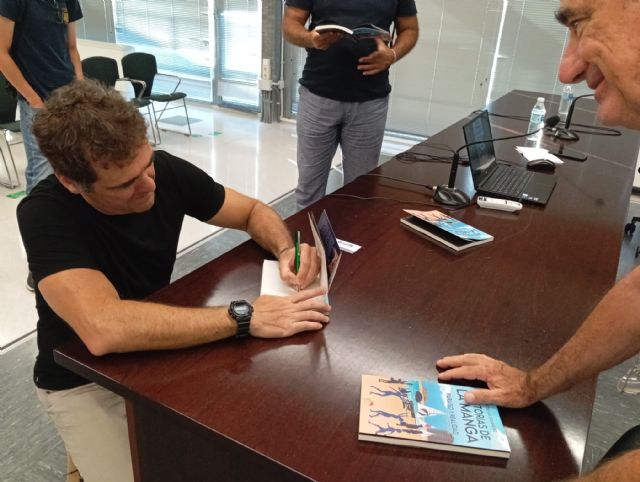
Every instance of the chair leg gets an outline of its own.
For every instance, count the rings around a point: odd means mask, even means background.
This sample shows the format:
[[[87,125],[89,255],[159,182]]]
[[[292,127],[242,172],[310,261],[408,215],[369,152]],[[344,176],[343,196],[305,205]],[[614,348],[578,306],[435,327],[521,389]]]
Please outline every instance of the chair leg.
[[[189,133],[189,137],[193,136],[192,135],[192,133],[190,125],[190,121],[187,110],[186,101],[184,97],[183,100],[183,104],[185,112],[185,116],[186,116]]]
[[[158,138],[158,144],[161,144],[162,141],[161,138],[160,130],[158,124],[158,119],[159,119],[156,114],[155,107],[153,102],[151,102],[150,105],[153,113],[153,117],[156,131]]]
[[[153,139],[153,146],[157,146],[159,143],[156,136],[156,129],[154,120],[151,112],[150,105],[148,105],[147,108],[149,120],[149,124],[151,128]]]
[[[184,133],[190,137],[191,137],[192,133],[190,125],[190,120],[188,115],[186,103],[185,98],[182,99],[185,112],[187,122],[189,134]],[[160,129],[157,123],[160,121],[166,110],[168,110],[168,102],[165,102],[162,110],[160,113],[156,118],[156,125],[159,133]],[[175,106],[170,109],[176,108],[180,107],[179,106]],[[171,132],[181,132],[179,131],[171,130],[173,131]]]
[[[0,181],[0,185],[12,189],[18,187],[20,184],[20,180],[12,153],[10,145],[7,139],[7,131],[2,131],[5,143],[10,159],[13,169],[15,177],[15,183],[12,179],[12,175],[7,162],[6,157],[2,149],[0,147],[0,152],[7,176],[8,182]]]

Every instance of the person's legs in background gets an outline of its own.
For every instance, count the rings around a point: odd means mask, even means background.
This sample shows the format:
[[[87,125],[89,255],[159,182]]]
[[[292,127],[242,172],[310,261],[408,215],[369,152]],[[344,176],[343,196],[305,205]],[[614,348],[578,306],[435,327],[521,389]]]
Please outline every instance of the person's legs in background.
[[[33,108],[23,99],[18,98],[18,103],[20,115],[20,125],[27,161],[27,166],[25,171],[26,185],[26,195],[30,193],[37,183],[54,172],[49,162],[39,149],[37,141],[31,130],[33,119],[38,110]],[[34,292],[34,284],[31,271],[29,271],[26,284],[28,290]]]
[[[20,114],[20,125],[25,147],[27,161],[27,165],[25,173],[26,183],[26,193],[28,195],[38,182],[52,174],[53,170],[49,162],[39,149],[37,141],[31,130],[33,119],[38,110],[33,108],[23,99],[19,99],[18,102]]]
[[[331,162],[339,144],[343,109],[345,103],[317,96],[301,85],[299,90],[300,96],[297,120],[297,148],[298,182],[296,190],[296,200],[298,209],[303,209],[325,195],[328,177],[331,166]]]
[[[349,103],[346,111],[340,144],[342,149],[343,159],[344,183],[349,183],[359,176],[377,167],[379,160],[383,140],[388,108],[388,96],[380,99],[357,103]]]
[[[46,412],[52,419],[67,449],[85,482],[133,482],[133,472],[124,400],[119,396],[93,383],[92,383],[68,390],[52,391],[37,389],[38,396]]]

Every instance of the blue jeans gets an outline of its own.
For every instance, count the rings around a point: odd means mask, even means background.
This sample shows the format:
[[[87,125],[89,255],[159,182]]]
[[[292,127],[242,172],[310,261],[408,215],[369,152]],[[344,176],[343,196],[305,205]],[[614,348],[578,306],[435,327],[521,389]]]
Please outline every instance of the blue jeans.
[[[377,167],[383,140],[388,107],[388,97],[362,102],[343,102],[317,96],[303,86],[299,87],[300,96],[297,120],[297,160],[299,176],[296,191],[296,202],[299,210],[324,197],[332,159],[339,144],[342,148],[344,179],[345,184]]]
[[[31,130],[34,115],[38,112],[38,109],[33,108],[23,99],[18,98],[18,102],[20,114],[20,122],[21,132],[23,137],[27,160],[27,166],[25,171],[26,185],[26,192],[28,195],[39,182],[53,173],[53,169],[47,159],[40,150],[36,139]]]

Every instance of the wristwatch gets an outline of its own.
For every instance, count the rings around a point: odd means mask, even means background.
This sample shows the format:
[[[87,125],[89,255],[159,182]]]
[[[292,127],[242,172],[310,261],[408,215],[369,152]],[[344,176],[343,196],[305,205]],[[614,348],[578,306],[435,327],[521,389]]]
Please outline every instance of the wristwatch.
[[[250,326],[253,309],[252,305],[245,300],[237,300],[231,302],[228,311],[230,316],[236,321],[238,329],[235,338],[243,338],[249,335]]]

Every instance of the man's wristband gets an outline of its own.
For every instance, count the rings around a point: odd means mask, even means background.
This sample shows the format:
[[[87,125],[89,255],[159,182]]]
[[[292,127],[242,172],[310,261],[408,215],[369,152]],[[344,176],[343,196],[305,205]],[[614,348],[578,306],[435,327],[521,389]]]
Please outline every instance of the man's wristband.
[[[296,247],[292,246],[289,246],[284,248],[277,253],[277,257],[280,258],[280,257],[286,250],[290,249],[294,249]]]
[[[396,51],[392,48],[390,48],[390,49],[392,53],[394,58],[393,59],[392,64],[396,62],[397,60],[397,55]]]

